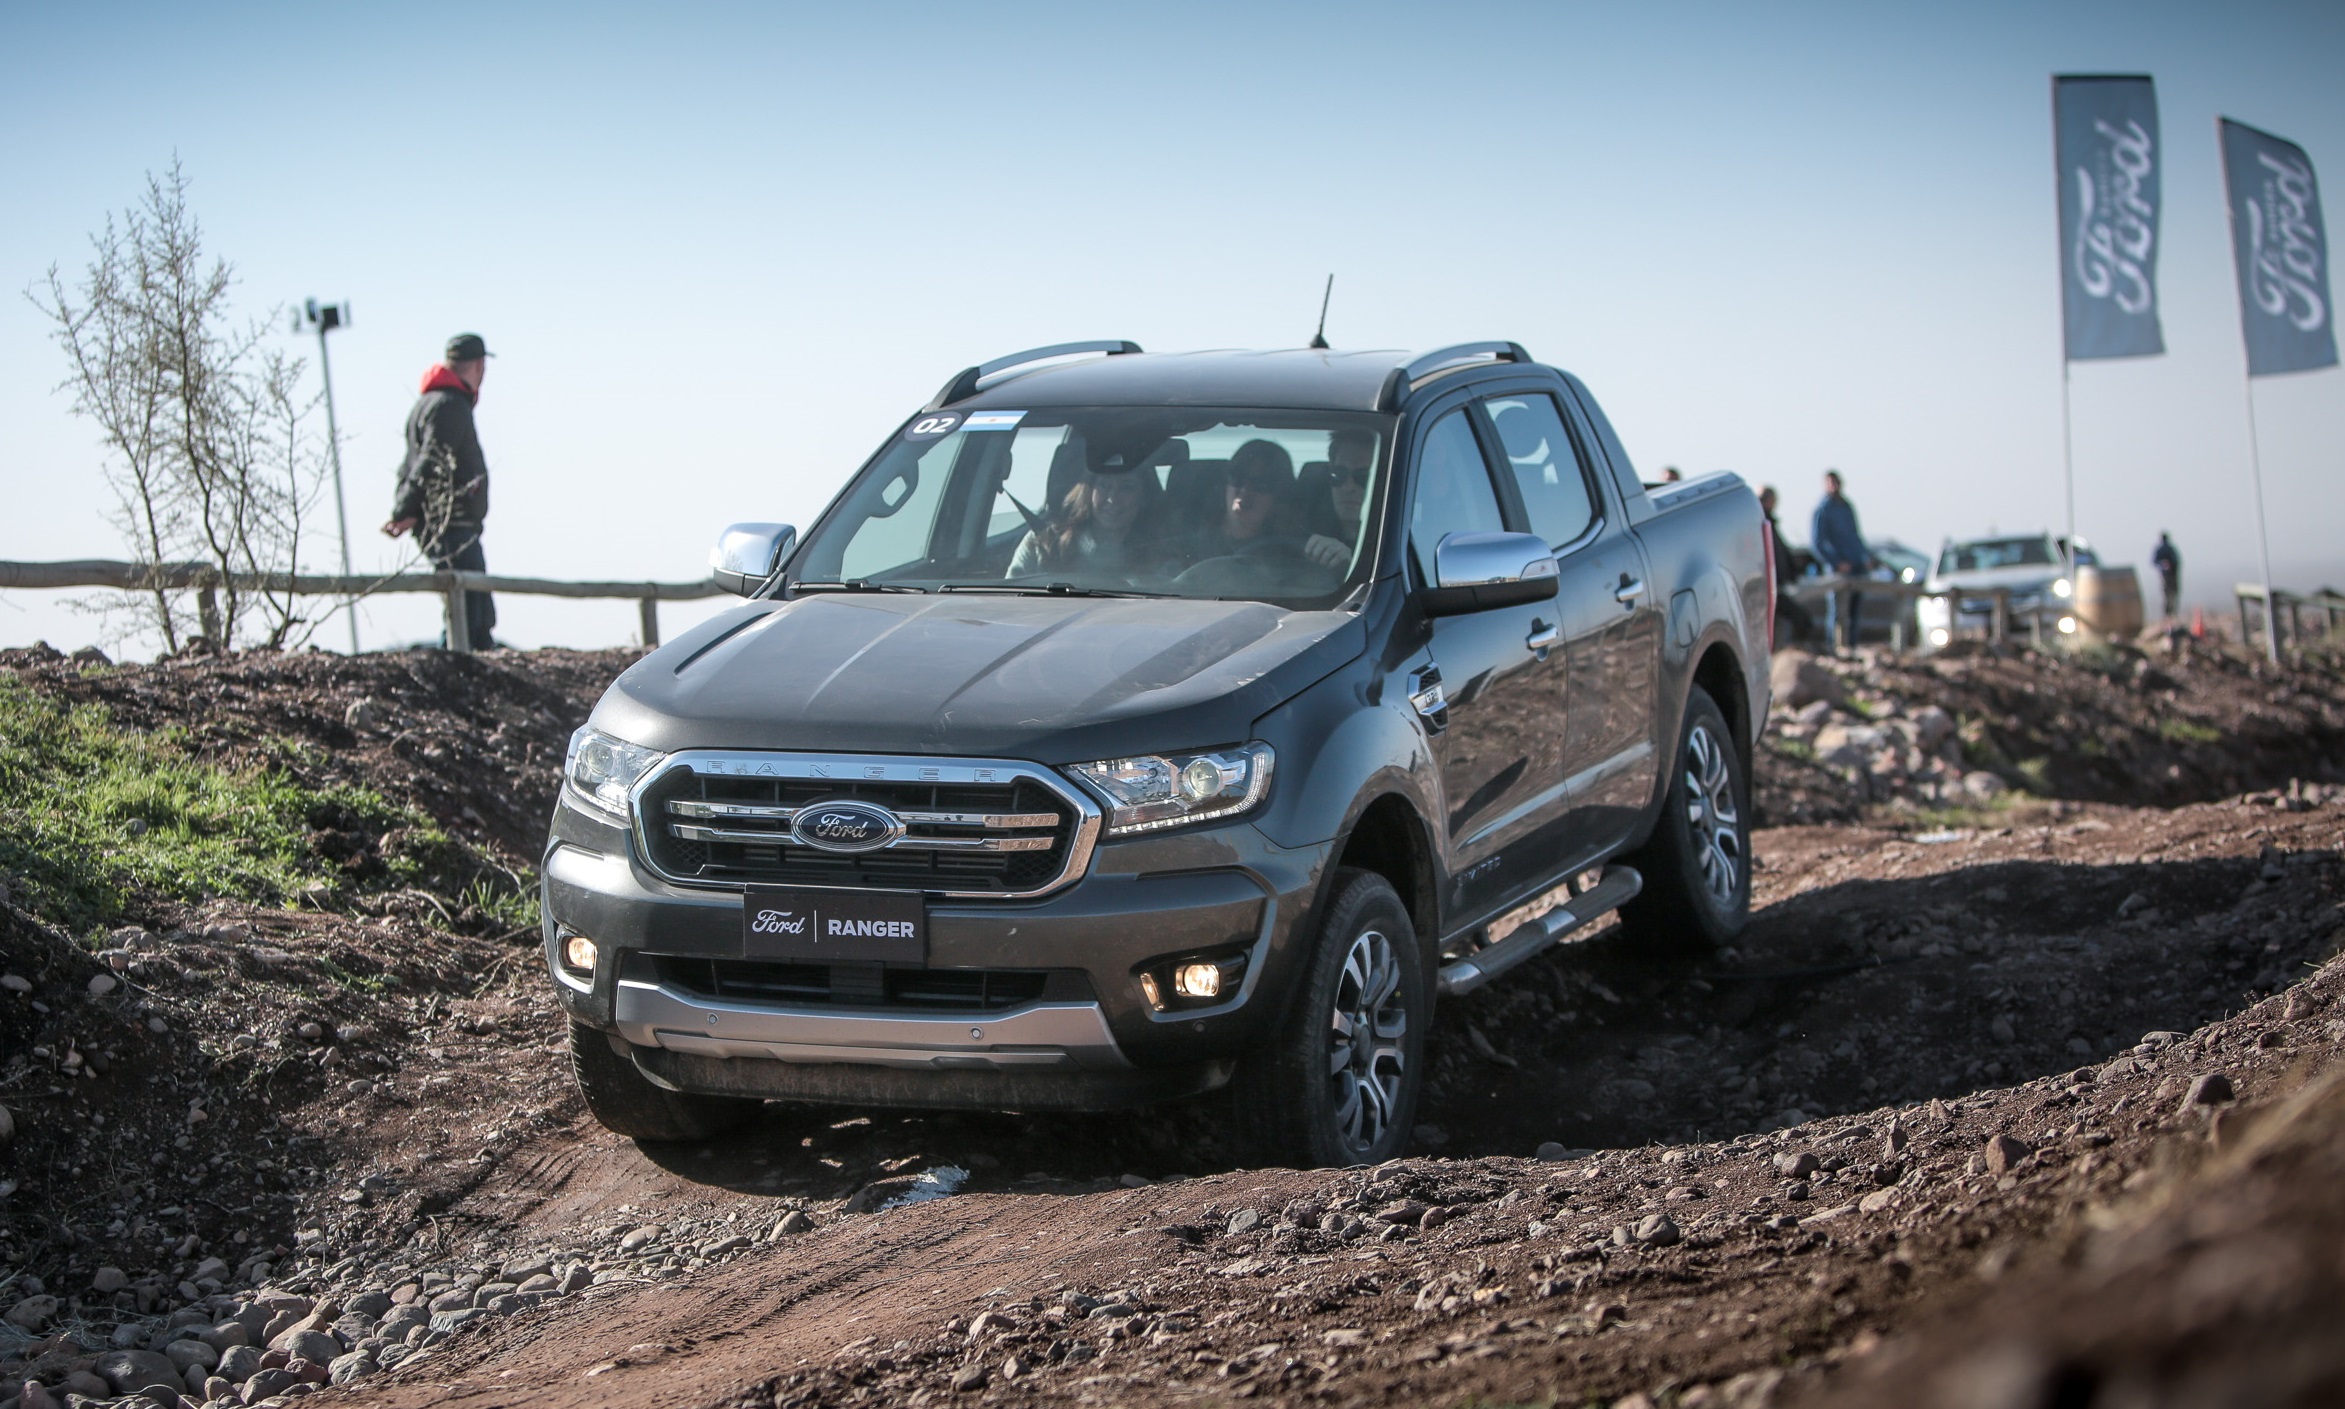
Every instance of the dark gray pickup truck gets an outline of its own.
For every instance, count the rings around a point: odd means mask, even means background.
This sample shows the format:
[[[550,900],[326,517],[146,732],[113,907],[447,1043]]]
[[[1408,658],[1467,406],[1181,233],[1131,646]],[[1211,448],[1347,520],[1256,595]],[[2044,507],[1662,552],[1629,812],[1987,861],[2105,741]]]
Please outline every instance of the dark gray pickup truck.
[[[586,1101],[607,1127],[642,1140],[707,1138],[768,1099],[920,1107],[1095,1111],[1233,1086],[1236,1116],[1266,1158],[1338,1165],[1392,1158],[1408,1141],[1435,995],[1469,991],[1609,912],[1654,950],[1694,951],[1736,934],[1748,915],[1749,756],[1767,711],[1772,553],[1754,495],[1732,475],[1644,487],[1586,387],[1505,342],[1421,354],[1309,350],[1151,355],[1118,341],[1038,349],[964,371],[890,437],[802,538],[782,524],[735,525],[712,556],[717,580],[750,600],[649,654],[616,680],[573,741],[542,872],[546,953]]]

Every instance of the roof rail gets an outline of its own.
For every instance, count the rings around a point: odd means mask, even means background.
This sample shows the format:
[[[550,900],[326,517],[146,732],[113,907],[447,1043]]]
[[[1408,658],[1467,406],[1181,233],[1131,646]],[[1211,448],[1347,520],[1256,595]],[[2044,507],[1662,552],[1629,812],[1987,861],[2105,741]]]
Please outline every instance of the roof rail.
[[[1138,353],[1144,349],[1131,340],[1092,340],[1051,345],[1018,352],[965,369],[950,380],[925,409],[934,410],[975,394],[980,381],[1020,366],[1061,357],[1095,352],[1116,355]]]
[[[1483,359],[1499,362],[1528,363],[1535,360],[1522,346],[1510,341],[1488,341],[1454,345],[1417,356],[1388,377],[1379,398],[1382,409],[1396,409],[1400,400],[1416,382],[1461,363]]]

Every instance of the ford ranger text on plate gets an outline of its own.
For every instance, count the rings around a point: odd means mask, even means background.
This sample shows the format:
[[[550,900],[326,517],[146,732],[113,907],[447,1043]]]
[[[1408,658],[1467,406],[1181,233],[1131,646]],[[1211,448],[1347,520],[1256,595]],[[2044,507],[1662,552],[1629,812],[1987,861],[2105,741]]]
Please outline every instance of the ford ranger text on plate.
[[[1584,385],[1505,342],[1421,354],[1309,350],[1152,355],[1109,341],[1037,349],[964,371],[890,436],[803,537],[783,524],[736,524],[712,556],[717,581],[749,600],[647,655],[614,682],[573,742],[543,870],[546,953],[587,1103],[607,1127],[642,1140],[706,1139],[771,1100],[933,1108],[1098,1111],[1231,1085],[1243,1129],[1264,1157],[1325,1165],[1384,1161],[1409,1140],[1435,996],[1471,990],[1616,909],[1639,945],[1689,953],[1732,937],[1748,916],[1749,756],[1766,717],[1773,556],[1754,495],[1730,474],[1648,489]]]

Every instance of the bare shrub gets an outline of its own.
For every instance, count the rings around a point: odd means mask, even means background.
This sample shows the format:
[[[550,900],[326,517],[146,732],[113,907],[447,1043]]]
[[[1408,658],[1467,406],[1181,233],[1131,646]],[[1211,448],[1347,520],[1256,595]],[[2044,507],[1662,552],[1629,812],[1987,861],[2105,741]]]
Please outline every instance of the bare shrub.
[[[200,227],[187,202],[187,177],[175,160],[166,175],[149,174],[144,199],[91,237],[92,258],[77,288],[54,265],[27,296],[48,320],[71,369],[57,389],[71,397],[72,411],[97,425],[106,451],[102,472],[117,501],[113,519],[145,577],[138,635],[158,635],[166,651],[300,644],[324,613],[305,617],[288,579],[297,568],[304,522],[322,486],[326,460],[309,423],[318,400],[300,393],[303,361],[264,344],[264,321],[238,325],[229,309],[235,266],[203,251]],[[171,567],[201,564],[195,586],[174,586]]]

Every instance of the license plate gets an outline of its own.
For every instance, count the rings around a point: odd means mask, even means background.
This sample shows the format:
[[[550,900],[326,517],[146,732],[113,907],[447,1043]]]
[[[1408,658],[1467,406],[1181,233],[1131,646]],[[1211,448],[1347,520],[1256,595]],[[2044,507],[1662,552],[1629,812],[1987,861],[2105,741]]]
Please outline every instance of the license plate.
[[[926,922],[924,900],[919,893],[838,891],[752,887],[745,893],[743,957],[838,962],[888,962],[920,965],[926,962]]]

